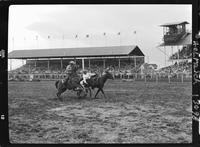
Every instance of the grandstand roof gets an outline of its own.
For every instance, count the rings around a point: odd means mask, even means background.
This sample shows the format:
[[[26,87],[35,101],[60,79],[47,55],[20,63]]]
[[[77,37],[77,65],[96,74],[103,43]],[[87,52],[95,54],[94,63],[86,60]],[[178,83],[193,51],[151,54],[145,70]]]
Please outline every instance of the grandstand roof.
[[[179,22],[167,23],[159,26],[168,27],[166,26],[171,26],[183,24],[190,24],[186,21],[183,21]]]
[[[172,43],[163,43],[159,45],[160,47],[165,46],[178,46],[187,45],[191,45],[192,43],[192,34],[191,33],[187,33],[186,35],[181,38],[181,39],[176,42]]]
[[[25,50],[15,50],[9,53],[8,56],[9,59],[22,59],[41,58],[57,58],[66,57],[64,58],[71,57],[94,57],[113,56],[125,56],[129,55],[134,56],[144,56],[143,52],[140,50],[138,46],[131,45],[133,46],[119,46],[101,47],[92,47],[74,48],[63,48],[47,49],[43,49]]]

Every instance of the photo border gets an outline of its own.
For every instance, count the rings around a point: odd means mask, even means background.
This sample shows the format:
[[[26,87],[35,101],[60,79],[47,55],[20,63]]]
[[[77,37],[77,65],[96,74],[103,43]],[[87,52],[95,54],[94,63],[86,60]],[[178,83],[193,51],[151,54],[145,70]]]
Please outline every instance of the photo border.
[[[192,117],[193,115],[192,124],[192,143],[188,144],[158,144],[160,143],[152,144],[128,144],[137,146],[137,145],[144,146],[151,145],[156,146],[154,145],[169,146],[200,146],[199,124],[199,120],[200,104],[199,105],[200,97],[199,99],[200,91],[200,67],[199,63],[200,57],[199,41],[198,34],[200,30],[199,23],[200,19],[199,12],[200,4],[199,0],[119,0],[116,1],[112,0],[105,1],[105,0],[98,1],[86,0],[72,0],[68,1],[62,0],[34,0],[36,1],[30,0],[0,0],[0,98],[1,96],[0,105],[0,147],[9,146],[33,145],[36,146],[45,145],[43,144],[12,144],[9,142],[8,109],[8,50],[8,22],[9,6],[14,5],[24,5],[29,4],[27,5],[42,4],[192,4],[192,40],[193,40],[192,44],[193,48],[192,53],[193,51],[192,58],[192,99]],[[127,144],[120,144],[120,146],[127,145]],[[56,144],[53,145],[57,146]]]

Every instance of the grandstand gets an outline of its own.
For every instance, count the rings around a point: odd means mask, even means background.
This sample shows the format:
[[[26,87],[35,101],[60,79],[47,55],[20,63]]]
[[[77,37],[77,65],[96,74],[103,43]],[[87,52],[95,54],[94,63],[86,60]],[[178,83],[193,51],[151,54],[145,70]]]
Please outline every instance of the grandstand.
[[[173,75],[177,75],[181,73],[184,73],[190,76],[192,76],[192,45],[186,45],[188,46],[183,46],[181,50],[176,52],[169,57],[169,60],[174,61],[172,62],[176,62],[175,63],[169,66],[159,69],[158,72],[161,73],[169,74]]]
[[[179,22],[167,23],[160,26],[163,27],[163,43],[158,46],[163,47],[166,51],[166,47],[171,47],[172,49],[172,53],[169,58],[169,61],[172,61],[172,65],[168,66],[162,68],[157,71],[160,74],[164,74],[165,76],[172,75],[177,76],[180,74],[185,74],[190,76],[191,78],[192,74],[192,33],[187,30],[186,28],[186,24],[190,24],[186,21],[181,21],[183,22]],[[177,51],[178,52],[173,53],[173,47],[177,47],[182,46],[182,48]],[[165,54],[165,59],[166,57],[166,52]]]
[[[79,71],[85,69],[98,72],[101,74],[106,67],[111,67],[115,73],[119,72],[120,73],[137,71],[137,70],[144,62],[145,56],[138,46],[131,46],[121,46],[99,47],[95,47],[73,48],[49,49],[25,50],[14,50],[8,54],[8,59],[12,60],[13,59],[19,59],[26,60],[25,65],[15,70],[10,70],[10,76],[12,73],[19,74],[62,74],[64,71],[70,60],[75,60],[79,67]]]

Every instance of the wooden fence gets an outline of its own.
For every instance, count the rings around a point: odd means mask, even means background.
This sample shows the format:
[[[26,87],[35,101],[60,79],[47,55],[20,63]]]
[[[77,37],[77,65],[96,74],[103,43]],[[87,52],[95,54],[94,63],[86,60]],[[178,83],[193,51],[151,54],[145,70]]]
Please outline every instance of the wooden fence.
[[[113,77],[116,79],[127,79],[135,81],[152,82],[170,82],[168,83],[175,82],[188,82],[192,81],[192,74],[189,74],[181,73],[170,75],[172,74],[142,74],[135,73],[131,74],[113,74]],[[64,74],[8,74],[8,78],[9,80],[11,79],[15,80],[16,79],[20,81],[21,80],[25,81],[34,80],[54,80],[63,79],[67,76]]]

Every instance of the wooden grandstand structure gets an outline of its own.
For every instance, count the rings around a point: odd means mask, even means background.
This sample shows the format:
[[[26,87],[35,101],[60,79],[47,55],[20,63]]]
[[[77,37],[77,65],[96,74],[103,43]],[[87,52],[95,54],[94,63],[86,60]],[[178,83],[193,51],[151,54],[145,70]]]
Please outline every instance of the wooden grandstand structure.
[[[72,48],[64,48],[46,49],[24,50],[15,50],[13,51],[8,54],[8,59],[12,60],[13,59],[17,59],[26,60],[26,63],[29,63],[30,61],[34,61],[34,66],[37,67],[38,62],[46,62],[46,65],[49,71],[50,63],[50,61],[55,61],[60,62],[60,68],[61,72],[62,70],[70,60],[75,60],[80,66],[80,63],[83,70],[86,68],[90,68],[91,64],[91,62],[93,62],[97,61],[102,63],[103,68],[106,68],[107,64],[112,61],[114,61],[118,63],[118,67],[120,68],[122,60],[126,60],[133,64],[135,68],[139,64],[140,64],[144,63],[145,57],[144,59],[145,56],[138,46],[131,45],[129,46],[121,46],[99,47],[94,47]]]

